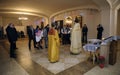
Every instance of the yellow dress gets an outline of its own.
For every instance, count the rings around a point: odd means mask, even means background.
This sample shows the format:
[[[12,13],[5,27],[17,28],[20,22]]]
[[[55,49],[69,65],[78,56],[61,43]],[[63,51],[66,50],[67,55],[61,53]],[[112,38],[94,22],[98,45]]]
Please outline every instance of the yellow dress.
[[[71,43],[70,52],[73,54],[79,54],[82,50],[81,36],[81,31],[80,24],[78,23],[76,23],[73,28],[72,30],[71,37]]]
[[[56,30],[52,28],[52,30],[51,28],[48,34],[48,57],[50,62],[57,62],[59,59],[59,47],[60,45],[59,38],[57,30]]]

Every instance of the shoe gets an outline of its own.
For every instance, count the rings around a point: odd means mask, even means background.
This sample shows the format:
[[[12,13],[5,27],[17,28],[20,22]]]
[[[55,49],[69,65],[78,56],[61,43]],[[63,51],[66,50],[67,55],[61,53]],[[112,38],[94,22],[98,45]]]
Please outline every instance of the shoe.
[[[43,47],[40,48],[43,49]]]
[[[18,48],[15,48],[16,51]]]
[[[41,49],[44,49],[42,48],[44,47],[40,46]]]
[[[31,48],[28,49],[31,51]]]
[[[38,47],[33,47],[36,48],[38,49]]]
[[[16,58],[16,55],[10,55],[11,58]]]
[[[39,50],[39,47],[34,47],[38,50]]]

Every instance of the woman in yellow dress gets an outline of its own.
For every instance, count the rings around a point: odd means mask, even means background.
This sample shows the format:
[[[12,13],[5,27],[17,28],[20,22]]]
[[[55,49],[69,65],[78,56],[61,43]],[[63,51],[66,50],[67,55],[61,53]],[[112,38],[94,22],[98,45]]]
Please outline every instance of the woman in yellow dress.
[[[55,62],[59,61],[59,47],[60,45],[58,33],[56,29],[55,30],[55,25],[54,24],[50,25],[52,26],[50,30],[49,29],[48,38],[48,57],[50,62]]]

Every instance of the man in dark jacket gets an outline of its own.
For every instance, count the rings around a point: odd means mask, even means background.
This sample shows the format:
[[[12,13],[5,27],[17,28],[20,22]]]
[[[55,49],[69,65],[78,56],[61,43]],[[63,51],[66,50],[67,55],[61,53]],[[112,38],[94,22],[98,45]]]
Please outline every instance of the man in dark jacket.
[[[15,30],[14,24],[10,23],[6,29],[7,36],[10,44],[10,57],[15,58],[16,57],[15,52],[16,47],[17,35],[18,37],[17,33],[16,28]]]
[[[86,24],[85,23],[82,29],[82,43],[87,43],[87,35],[88,29]]]
[[[31,50],[31,41],[33,40],[34,49],[35,47],[36,49],[36,44],[35,37],[35,33],[34,29],[32,25],[30,25],[27,32],[28,33],[29,43],[28,42],[29,46],[29,50]]]
[[[49,25],[48,25],[44,27],[43,31],[43,35],[45,46],[46,49],[48,46],[48,35],[49,29]]]
[[[100,39],[101,41],[102,37],[102,33],[104,30],[101,24],[99,24],[97,28],[97,39]]]

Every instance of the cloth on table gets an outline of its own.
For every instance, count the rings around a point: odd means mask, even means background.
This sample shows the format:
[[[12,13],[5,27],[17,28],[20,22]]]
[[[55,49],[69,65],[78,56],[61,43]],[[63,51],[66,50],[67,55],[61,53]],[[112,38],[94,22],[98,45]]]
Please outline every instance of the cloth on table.
[[[101,46],[98,44],[87,44],[83,46],[84,50],[87,51],[94,52]]]
[[[107,43],[112,41],[115,40],[119,40],[120,38],[120,36],[111,36],[107,38],[102,41],[101,45],[107,44]]]
[[[98,39],[88,39],[88,42],[91,43],[95,44],[96,43],[100,43],[102,41]]]

